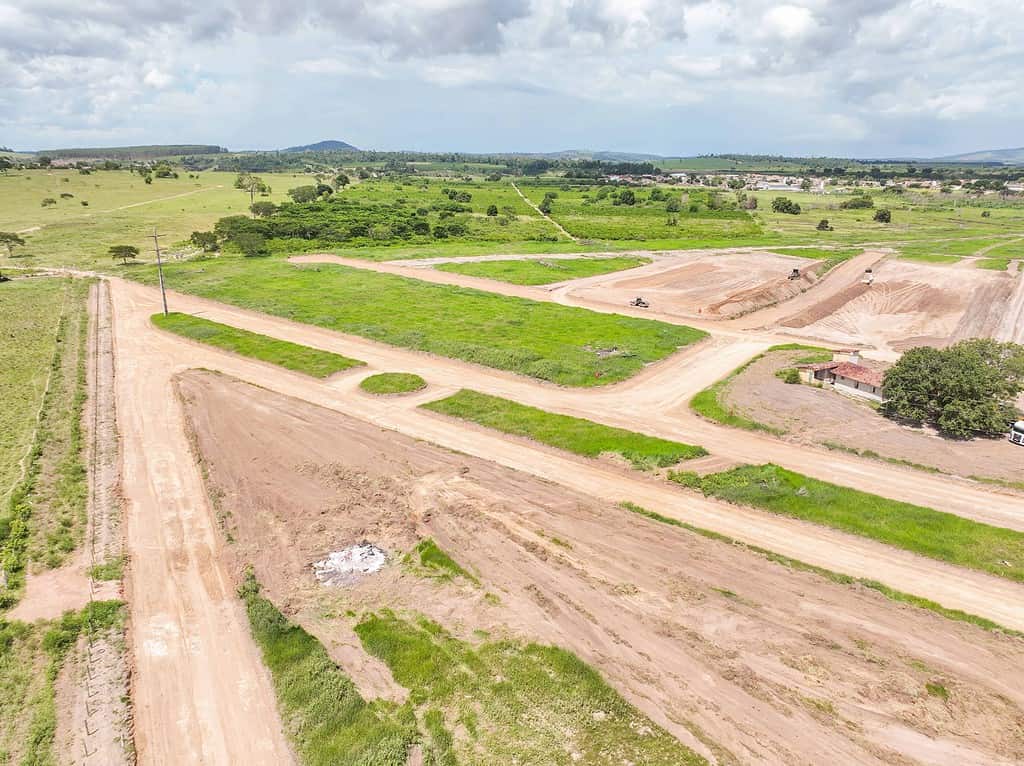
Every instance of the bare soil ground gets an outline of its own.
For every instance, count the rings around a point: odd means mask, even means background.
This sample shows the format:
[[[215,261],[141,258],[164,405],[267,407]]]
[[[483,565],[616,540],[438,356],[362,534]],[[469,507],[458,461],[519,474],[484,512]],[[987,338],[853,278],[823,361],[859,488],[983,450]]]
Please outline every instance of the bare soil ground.
[[[787,430],[786,439],[809,444],[833,443],[857,450],[869,450],[885,457],[933,467],[945,472],[966,477],[982,476],[1020,482],[1024,471],[1024,451],[1008,442],[1005,438],[959,441],[942,438],[930,429],[904,426],[881,416],[865,403],[828,389],[821,389],[808,385],[788,385],[775,377],[775,372],[793,364],[802,354],[798,352],[773,352],[756,362],[729,383],[725,393],[726,403],[746,416],[760,422]]]
[[[745,550],[652,522],[599,501],[486,461],[439,448],[307,403],[211,373],[185,372],[178,380],[219,515],[235,542],[222,548],[234,575],[251,562],[274,603],[317,635],[367,694],[400,695],[385,669],[368,660],[352,637],[347,609],[399,608],[422,611],[469,640],[477,628],[555,643],[577,652],[654,720],[717,763],[1008,764],[1024,760],[1024,643],[890,602],[872,591],[837,584],[769,562]],[[329,551],[368,539],[397,555],[427,534],[483,580],[483,587],[419,579],[396,564],[348,589],[325,590],[316,585],[309,565]],[[941,684],[949,698],[926,691],[928,683]],[[500,603],[483,597],[486,590],[500,595]]]
[[[871,286],[853,283],[837,293],[781,320],[779,325],[792,329],[798,334],[836,344],[870,346],[897,351],[920,345],[942,346],[957,340],[972,337],[992,337],[999,331],[1014,284],[1013,278],[1004,272],[961,269],[903,260],[887,259],[874,269],[875,280]]]
[[[811,287],[817,280],[816,272],[820,265],[818,261],[766,252],[728,252],[723,254],[704,253],[692,255],[678,254],[658,259],[650,265],[630,271],[628,275],[618,274],[603,275],[574,283],[568,294],[577,298],[613,305],[625,305],[638,295],[648,300],[659,312],[683,317],[702,316],[709,319],[733,317],[790,298]],[[787,278],[793,268],[800,269],[801,277],[795,281]]]

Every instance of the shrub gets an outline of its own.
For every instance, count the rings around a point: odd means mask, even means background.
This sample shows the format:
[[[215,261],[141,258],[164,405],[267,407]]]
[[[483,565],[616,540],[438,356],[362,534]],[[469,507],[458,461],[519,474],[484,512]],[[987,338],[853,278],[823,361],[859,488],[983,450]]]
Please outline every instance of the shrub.
[[[885,208],[881,208],[876,211],[873,217],[874,221],[887,224],[891,222],[891,211]]]
[[[819,231],[831,231],[834,229],[830,224],[828,219],[821,219],[817,225],[816,229]]]
[[[772,208],[773,212],[797,215],[801,213],[801,208],[799,204],[786,197],[775,197],[772,203]]]
[[[839,204],[840,209],[865,209],[874,207],[874,201],[870,196],[864,195],[857,195]]]

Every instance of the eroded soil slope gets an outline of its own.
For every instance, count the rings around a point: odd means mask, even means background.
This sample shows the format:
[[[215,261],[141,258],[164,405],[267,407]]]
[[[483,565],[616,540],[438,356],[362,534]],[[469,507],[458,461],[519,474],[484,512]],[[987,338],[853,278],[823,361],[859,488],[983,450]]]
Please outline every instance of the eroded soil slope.
[[[402,697],[387,669],[366,655],[351,632],[355,614],[383,607],[422,612],[469,641],[477,630],[538,640],[567,647],[592,664],[629,700],[690,746],[719,763],[895,763],[1008,764],[1024,760],[1024,642],[889,602],[875,592],[832,583],[812,574],[796,572],[733,546],[667,526],[478,459],[456,454],[220,375],[189,371],[178,380],[218,513],[231,543],[224,547],[237,573],[251,563],[269,598],[320,638],[367,696]],[[315,583],[310,565],[327,553],[366,539],[390,551],[394,563],[350,588],[325,589]],[[400,554],[428,535],[481,580],[481,586],[420,578],[399,564]]]

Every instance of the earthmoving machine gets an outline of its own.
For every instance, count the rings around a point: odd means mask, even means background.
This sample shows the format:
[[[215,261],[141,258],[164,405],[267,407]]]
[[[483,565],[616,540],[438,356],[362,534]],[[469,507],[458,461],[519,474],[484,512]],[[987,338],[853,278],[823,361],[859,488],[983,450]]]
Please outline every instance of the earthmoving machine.
[[[647,308],[650,306],[649,302],[642,298],[638,296],[631,301],[629,305],[634,307]]]
[[[1009,436],[1009,442],[1019,445],[1024,446],[1024,421],[1017,421],[1011,425]]]
[[[800,270],[797,268],[793,268],[791,272],[788,276],[788,280],[795,280],[800,278]]]
[[[870,285],[874,282],[874,278],[873,269],[869,268],[865,270],[864,275],[862,279],[862,283],[866,285]]]

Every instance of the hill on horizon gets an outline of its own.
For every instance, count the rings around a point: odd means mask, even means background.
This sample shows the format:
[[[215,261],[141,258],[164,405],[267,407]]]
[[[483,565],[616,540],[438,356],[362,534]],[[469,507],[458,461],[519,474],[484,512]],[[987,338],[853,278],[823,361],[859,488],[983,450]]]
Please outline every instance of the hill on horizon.
[[[360,151],[357,147],[343,141],[335,140],[325,140],[314,143],[305,145],[288,147],[281,151],[291,153],[310,152],[339,151]]]
[[[1006,164],[1024,164],[1024,147],[992,150],[984,150],[935,158],[934,161],[955,162],[994,162]]]

